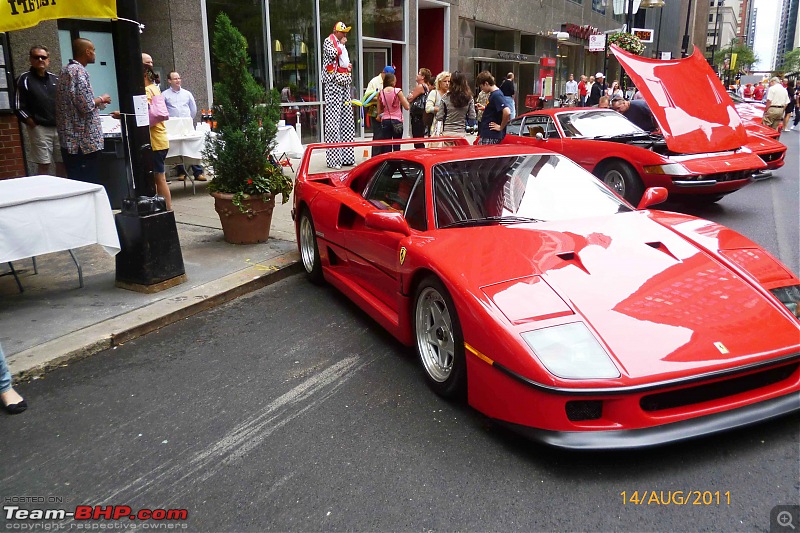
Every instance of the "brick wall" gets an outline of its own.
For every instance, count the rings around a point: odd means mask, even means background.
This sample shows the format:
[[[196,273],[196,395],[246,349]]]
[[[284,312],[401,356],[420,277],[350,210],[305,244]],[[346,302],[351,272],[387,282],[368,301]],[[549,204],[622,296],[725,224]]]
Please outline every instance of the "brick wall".
[[[0,179],[18,177],[26,175],[23,153],[23,148],[18,119],[15,115],[0,115]]]

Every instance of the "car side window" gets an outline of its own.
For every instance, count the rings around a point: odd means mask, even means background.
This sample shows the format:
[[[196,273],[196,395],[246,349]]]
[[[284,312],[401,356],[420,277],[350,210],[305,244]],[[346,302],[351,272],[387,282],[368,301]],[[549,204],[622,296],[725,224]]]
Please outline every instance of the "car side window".
[[[535,137],[537,133],[545,134],[544,124],[546,120],[546,117],[530,116],[526,117],[523,128],[523,136]]]
[[[404,213],[408,205],[416,184],[424,174],[424,170],[422,166],[411,162],[394,160],[388,161],[380,168],[367,187],[364,195],[365,199],[380,209],[392,209]]]
[[[517,136],[522,135],[522,129],[523,119],[519,118],[511,121],[507,124],[506,129],[506,134],[517,135]]]
[[[545,125],[545,137],[550,138],[560,138],[560,135],[554,121],[551,117],[547,117],[547,121]]]

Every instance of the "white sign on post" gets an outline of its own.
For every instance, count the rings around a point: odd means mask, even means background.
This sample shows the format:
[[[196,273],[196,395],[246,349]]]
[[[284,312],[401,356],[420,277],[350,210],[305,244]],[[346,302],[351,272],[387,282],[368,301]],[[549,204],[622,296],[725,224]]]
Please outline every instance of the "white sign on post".
[[[133,103],[137,127],[145,126],[149,126],[148,103],[146,95],[133,95]]]
[[[602,34],[598,35],[589,35],[589,52],[601,51],[605,51],[605,46],[606,36]]]
[[[670,60],[671,58],[671,52],[661,52],[661,60]]]

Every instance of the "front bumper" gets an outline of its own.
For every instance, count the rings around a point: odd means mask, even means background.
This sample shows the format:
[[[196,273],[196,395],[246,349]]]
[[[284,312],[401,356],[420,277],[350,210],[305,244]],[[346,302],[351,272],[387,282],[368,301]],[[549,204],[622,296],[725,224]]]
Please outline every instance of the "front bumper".
[[[800,396],[797,392],[732,410],[653,427],[630,430],[577,431],[573,432],[544,430],[497,420],[497,422],[530,439],[558,448],[578,450],[618,450],[651,447],[705,436],[715,433],[735,429],[773,419],[800,410]]]

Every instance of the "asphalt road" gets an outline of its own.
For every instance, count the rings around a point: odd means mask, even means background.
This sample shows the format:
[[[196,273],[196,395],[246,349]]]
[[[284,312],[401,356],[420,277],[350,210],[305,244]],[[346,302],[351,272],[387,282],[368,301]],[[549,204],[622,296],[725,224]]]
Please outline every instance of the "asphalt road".
[[[44,527],[49,521],[8,521],[8,505],[28,509],[73,509],[79,505],[188,510],[188,520],[172,524],[196,531],[456,531],[769,531],[773,506],[800,502],[800,417],[795,416],[698,441],[631,453],[567,453],[533,444],[496,426],[466,406],[444,402],[426,388],[413,353],[396,342],[332,288],[316,288],[298,275],[235,301],[18,387],[33,406],[22,416],[0,416],[0,497],[5,502],[0,530]],[[695,212],[740,230],[788,262],[797,273],[797,149],[785,172],[722,200],[719,205]],[[118,529],[163,523],[124,520],[108,524]],[[55,525],[74,529],[98,524],[66,520]],[[42,497],[45,501],[31,503],[22,497]]]

